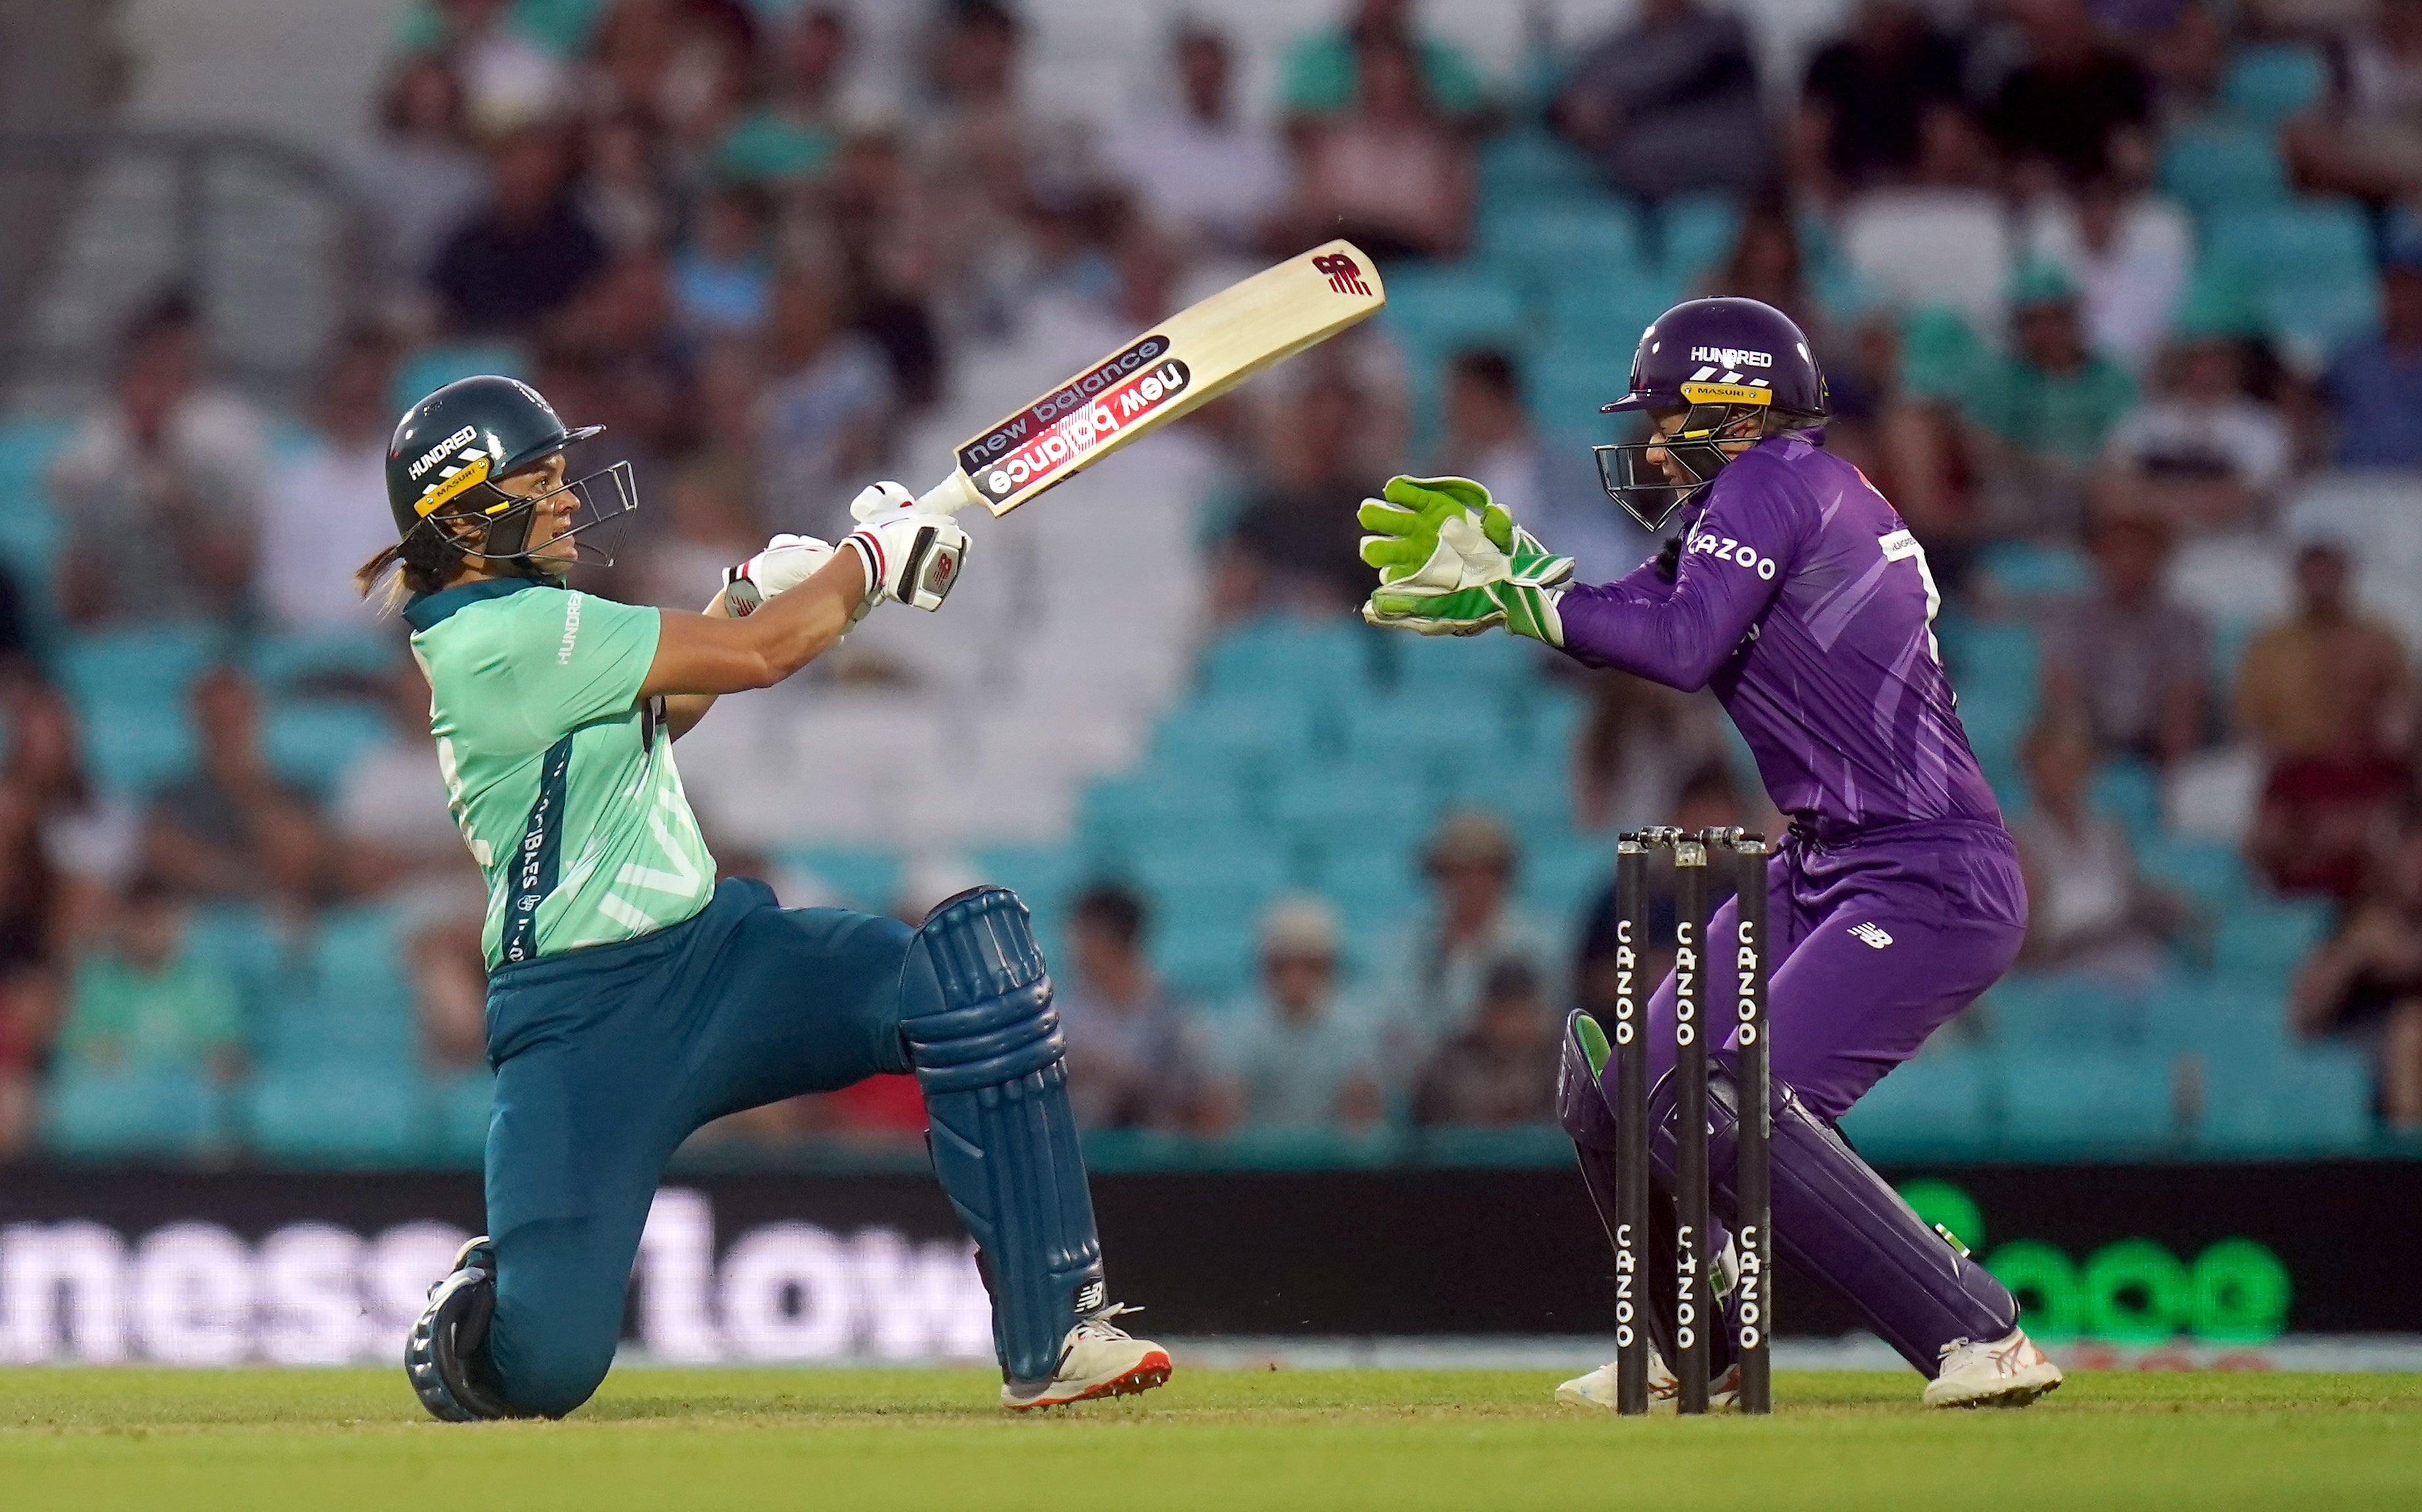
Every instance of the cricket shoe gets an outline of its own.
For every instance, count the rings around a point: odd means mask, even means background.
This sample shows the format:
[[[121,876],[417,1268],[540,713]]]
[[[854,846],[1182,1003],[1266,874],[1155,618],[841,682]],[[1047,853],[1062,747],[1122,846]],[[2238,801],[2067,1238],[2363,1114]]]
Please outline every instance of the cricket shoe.
[[[1612,1362],[1596,1369],[1558,1385],[1553,1397],[1559,1404],[1590,1407],[1611,1411],[1618,1411],[1616,1364]],[[1647,1379],[1649,1412],[1665,1415],[1678,1411],[1678,1380],[1653,1345],[1649,1348]],[[1737,1364],[1710,1384],[1709,1407],[1711,1411],[1729,1411],[1737,1405],[1739,1372]]]
[[[495,1299],[494,1248],[488,1238],[482,1235],[463,1244],[448,1273],[431,1288],[429,1302],[407,1339],[405,1360],[408,1379],[424,1408],[443,1422],[471,1422],[525,1416],[504,1401],[485,1367],[484,1343]]]
[[[1141,1310],[1112,1303],[1086,1316],[1067,1333],[1057,1366],[1049,1380],[1034,1382],[1005,1382],[1000,1391],[1003,1407],[1021,1411],[1108,1396],[1139,1394],[1165,1383],[1172,1372],[1172,1359],[1164,1348],[1156,1342],[1133,1337],[1111,1321],[1115,1317]]]
[[[2061,1370],[2020,1330],[2014,1329],[2006,1337],[1985,1345],[1960,1337],[1942,1347],[1938,1375],[1924,1389],[1923,1403],[1927,1408],[2023,1407],[2058,1387],[2064,1379]]]

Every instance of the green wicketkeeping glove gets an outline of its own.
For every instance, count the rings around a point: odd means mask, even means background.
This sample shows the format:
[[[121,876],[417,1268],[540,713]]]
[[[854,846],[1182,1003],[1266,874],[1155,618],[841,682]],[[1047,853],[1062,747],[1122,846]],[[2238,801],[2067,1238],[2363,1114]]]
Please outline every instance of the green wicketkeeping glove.
[[[1409,583],[1441,589],[1471,585],[1461,580],[1461,558],[1450,543],[1440,541],[1440,531],[1451,522],[1464,522],[1477,528],[1486,511],[1505,512],[1494,505],[1486,487],[1467,479],[1452,477],[1423,479],[1400,475],[1389,480],[1379,498],[1366,499],[1358,511],[1358,520],[1370,534],[1361,538],[1360,554],[1365,563],[1378,569],[1382,585]]]
[[[1384,581],[1364,604],[1364,619],[1374,625],[1410,629],[1424,634],[1474,634],[1502,622],[1509,631],[1561,647],[1563,635],[1558,601],[1575,569],[1571,558],[1552,554],[1501,507],[1484,501],[1475,531],[1470,515],[1446,515],[1437,528],[1435,551],[1421,571],[1399,581]]]

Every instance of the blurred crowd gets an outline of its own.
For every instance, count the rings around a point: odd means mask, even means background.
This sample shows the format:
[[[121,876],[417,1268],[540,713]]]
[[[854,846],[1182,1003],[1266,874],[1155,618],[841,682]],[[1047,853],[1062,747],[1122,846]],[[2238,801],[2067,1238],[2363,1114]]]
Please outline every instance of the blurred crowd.
[[[1861,0],[1794,78],[1773,78],[1743,16],[1687,0],[1645,0],[1626,23],[1494,79],[1402,0],[1346,0],[1286,50],[1273,102],[1237,98],[1244,60],[1214,23],[1172,23],[1156,105],[1106,133],[1024,88],[1030,25],[1008,0],[935,3],[904,96],[866,76],[853,7],[713,0],[428,0],[413,9],[381,88],[362,196],[378,218],[370,317],[332,345],[303,415],[267,417],[214,380],[195,304],[170,290],[126,322],[108,386],[49,467],[65,530],[50,583],[0,578],[8,755],[0,787],[0,1153],[32,1138],[39,1074],[152,1057],[240,1077],[247,1042],[236,989],[180,942],[196,911],[242,902],[300,939],[327,908],[377,899],[402,909],[424,1056],[457,1068],[480,1057],[479,885],[444,808],[418,675],[391,637],[377,659],[314,674],[385,719],[378,738],[315,790],[264,756],[253,646],[278,637],[371,635],[348,574],[392,536],[381,473],[391,417],[423,391],[471,371],[524,375],[573,422],[607,425],[590,464],[629,461],[646,504],[598,591],[691,608],[771,530],[836,534],[857,484],[908,466],[900,439],[951,396],[971,353],[1046,341],[1078,361],[1267,258],[1345,234],[1409,281],[1454,278],[1486,254],[1493,164],[1518,140],[1584,166],[1589,200],[1664,229],[1658,291],[1754,294],[1799,319],[1833,380],[1833,444],[1876,478],[1925,542],[1947,616],[2033,626],[2037,655],[2005,781],[2036,903],[2026,965],[2139,982],[2211,927],[2195,904],[2138,874],[2141,830],[2093,799],[2113,763],[2147,773],[2171,806],[2222,758],[2253,765],[2241,826],[2247,864],[2270,890],[2330,899],[2343,919],[2296,982],[2293,1027],[2372,1048],[2390,1120],[2422,1127],[2422,862],[2409,636],[2355,591],[2370,543],[2294,515],[2302,490],[2349,470],[2422,470],[2422,0],[2000,0],[1970,9]],[[1071,905],[1060,974],[1080,1114],[1094,1125],[1193,1130],[1529,1124],[1549,1116],[1557,1021],[1606,991],[1607,900],[1577,921],[1529,917],[1511,901],[1518,838],[1485,813],[1444,816],[1423,854],[1427,911],[1400,941],[1353,942],[1321,898],[1287,896],[1260,918],[1251,989],[1235,1003],[1184,1002],[1154,976],[1149,901],[1109,878]],[[1352,506],[1392,471],[1476,475],[1594,577],[1621,573],[1654,549],[1570,474],[1597,417],[1543,406],[1542,351],[1587,343],[1619,384],[1637,327],[1432,341],[1380,321],[1291,366],[1282,386],[1207,408],[1193,425],[1223,460],[1201,560],[1210,623],[1346,614],[1365,591]],[[1772,824],[1711,702],[1611,676],[1580,679],[1570,823],[1595,835],[1646,822]],[[139,799],[93,781],[43,645],[163,625],[207,627],[220,650],[190,693],[192,772]],[[2280,178],[2264,204],[2325,205],[2360,227],[2358,284],[2309,320],[2266,269],[2210,254],[2232,202],[2178,164],[2241,118]],[[741,1133],[913,1129],[914,1093],[884,1087],[754,1118]],[[2310,87],[2267,114],[2241,108],[2246,60],[2311,59]],[[2215,615],[2243,553],[2284,565],[2284,594]],[[1715,208],[1725,231],[1691,261],[1676,228]],[[722,836],[732,870],[766,865]]]

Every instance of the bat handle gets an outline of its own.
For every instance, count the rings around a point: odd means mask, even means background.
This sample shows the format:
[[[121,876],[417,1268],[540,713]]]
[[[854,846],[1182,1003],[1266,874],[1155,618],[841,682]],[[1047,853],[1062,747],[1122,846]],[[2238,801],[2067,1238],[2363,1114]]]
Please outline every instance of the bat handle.
[[[980,502],[980,496],[969,484],[964,473],[954,469],[952,473],[917,500],[917,507],[921,510],[951,514]]]

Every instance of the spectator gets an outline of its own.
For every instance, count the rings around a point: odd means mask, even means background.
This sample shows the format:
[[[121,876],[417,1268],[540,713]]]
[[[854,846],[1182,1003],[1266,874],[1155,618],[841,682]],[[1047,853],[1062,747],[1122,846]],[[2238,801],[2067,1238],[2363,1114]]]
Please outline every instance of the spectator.
[[[39,817],[42,854],[55,882],[56,939],[70,945],[95,933],[105,918],[115,893],[132,878],[140,859],[142,818],[127,805],[102,798],[85,774],[76,719],[66,698],[47,685],[23,679],[7,687],[0,708],[8,738],[8,761],[0,773],[0,787],[24,795]]]
[[[1388,1029],[1392,1052],[1420,1065],[1433,1048],[1474,1027],[1492,972],[1509,963],[1530,970],[1534,990],[1545,1002],[1562,1001],[1555,965],[1561,953],[1551,931],[1514,905],[1509,896],[1518,864],[1513,839],[1496,818],[1464,810],[1445,817],[1424,852],[1424,867],[1434,894],[1430,914],[1391,955],[1404,977],[1392,989],[1388,1002],[1395,1021]]]
[[[1365,453],[1372,407],[1366,394],[1339,369],[1319,364],[1308,375],[1308,386],[1268,413],[1260,480],[1252,486],[1226,544],[1223,595],[1232,612],[1283,606],[1313,616],[1350,613],[1368,591],[1372,575],[1360,557],[1360,528],[1354,516],[1375,473]]]
[[[2379,1109],[2392,1129],[2408,1133],[2422,1129],[2422,830],[2409,825],[2378,867],[2363,896],[2298,973],[2290,993],[2289,1024],[2300,1036],[2349,1038],[2367,1050],[2377,1067]]]
[[[2028,58],[2003,79],[1989,114],[1989,124],[2001,148],[2023,174],[2044,187],[2063,178],[2073,182],[2114,175],[2141,181],[2151,161],[2146,131],[2150,118],[2151,83],[2143,66],[2128,54],[2103,42],[2086,0],[2024,0],[2013,8],[2028,47]]]
[[[567,148],[560,129],[533,125],[504,138],[491,152],[489,195],[485,205],[445,240],[431,279],[454,334],[493,337],[526,335],[573,300],[606,265],[608,251],[578,208],[571,192]]]
[[[441,57],[423,54],[404,59],[392,75],[380,110],[379,133],[363,167],[364,201],[379,222],[378,249],[388,274],[406,288],[417,290],[425,284],[445,237],[478,205],[486,182],[483,163],[469,138],[460,81]]]
[[[2315,541],[2301,549],[2296,563],[2298,604],[2293,617],[2257,635],[2241,662],[2236,696],[2237,728],[2269,762],[2249,850],[2257,868],[2281,891],[2354,898],[2380,834],[2394,827],[2411,797],[2411,777],[2397,754],[2408,736],[2411,692],[2401,642],[2387,626],[2356,611],[2350,600],[2347,550],[2336,541]]]
[[[2378,334],[2360,337],[2333,356],[2319,385],[2336,431],[2331,460],[2338,466],[2351,468],[2422,468],[2422,236],[2411,228],[2395,241],[2381,277],[2382,320]]]
[[[2422,0],[2381,0],[2369,9],[2368,23],[2343,39],[2329,96],[2320,107],[2286,124],[2280,139],[2299,185],[2313,192],[2352,195],[2382,204],[2409,198],[2422,183]]]
[[[2194,254],[2191,225],[2176,206],[2105,177],[2084,181],[2071,195],[2040,195],[2025,213],[2024,245],[2031,257],[2061,268],[2078,284],[2086,338],[2094,351],[2132,373],[2141,371],[2157,353],[2183,291]]]
[[[144,848],[149,871],[163,882],[191,896],[208,898],[260,898],[307,910],[319,904],[325,857],[318,818],[307,798],[272,772],[260,742],[257,698],[251,685],[232,668],[220,667],[197,679],[191,696],[191,713],[200,755],[199,771],[155,798],[147,822]]]
[[[465,100],[473,130],[490,137],[513,131],[556,114],[564,101],[568,82],[562,62],[519,25],[509,0],[433,0],[435,27],[407,39],[419,43],[428,55],[448,60]]]
[[[354,756],[334,794],[330,816],[338,865],[344,874],[347,893],[359,896],[376,896],[413,882],[458,881],[471,874],[468,853],[448,806],[448,790],[440,756],[431,732],[431,694],[417,662],[401,657],[388,674],[385,707],[389,728],[384,740]]]
[[[1374,38],[1359,45],[1355,108],[1308,129],[1303,138],[1291,216],[1296,227],[1285,239],[1292,245],[1343,234],[1378,259],[1454,256],[1469,237],[1472,205],[1472,172],[1469,148],[1430,106],[1413,50],[1401,42]]]
[[[34,1075],[39,1068],[57,1013],[55,954],[64,915],[62,881],[43,845],[39,794],[21,782],[0,780],[0,1161],[19,1151],[32,1125]]]
[[[2021,267],[2014,276],[2011,290],[2013,350],[1978,363],[1964,409],[1997,497],[1991,508],[1997,522],[2014,533],[2034,533],[2075,520],[2085,472],[2100,460],[2111,435],[2135,403],[2135,383],[2120,366],[2095,352],[2085,342],[2078,287],[2057,265],[2038,261]]]
[[[659,142],[640,117],[627,112],[592,121],[581,131],[581,170],[572,197],[576,213],[596,234],[608,257],[620,258],[659,250],[669,241],[675,191],[663,165]]]
[[[1771,165],[1765,114],[1748,33],[1737,16],[1699,8],[1691,0],[1643,0],[1633,21],[1585,53],[1573,68],[1553,110],[1559,131],[1594,157],[1609,184],[1645,201],[1712,189],[1750,190],[1765,179]],[[1721,151],[1706,150],[1715,142],[1725,144]]]
[[[2042,676],[2046,707],[2083,713],[2099,753],[2138,756],[2165,765],[2192,752],[2202,740],[2207,716],[2207,669],[2210,663],[2208,631],[2197,615],[2170,599],[2161,582],[2173,537],[2166,521],[2142,512],[2103,511],[2090,523],[2086,542],[2096,584],[2086,594],[2064,602],[2043,626]]]
[[[747,184],[717,186],[700,204],[693,236],[673,261],[671,292],[684,325],[706,336],[754,332],[765,317],[772,273],[767,252],[768,206],[762,192]]]
[[[1211,1049],[1214,1066],[1204,1120],[1212,1129],[1364,1130],[1377,1123],[1383,1113],[1370,1024],[1338,1001],[1338,927],[1333,912],[1316,898],[1283,899],[1264,917],[1261,933],[1261,988],[1238,1010],[1223,1017]]]
[[[1180,1129],[1196,1119],[1199,1092],[1198,1054],[1185,1012],[1169,997],[1156,978],[1143,953],[1145,912],[1140,899],[1121,886],[1096,886],[1076,900],[1067,922],[1071,983],[1060,995],[1059,1011],[1068,1048],[1069,1091],[1077,1119],[1085,1128]]]
[[[1419,1076],[1413,1101],[1413,1119],[1417,1125],[1498,1128],[1546,1121],[1553,1116],[1558,1052],[1556,1031],[1537,971],[1525,962],[1505,959],[1492,966],[1484,982],[1476,1015],[1470,1029],[1439,1046]]]
[[[751,184],[790,184],[818,177],[828,167],[839,143],[834,123],[841,73],[851,45],[846,18],[838,8],[823,4],[795,15],[781,26],[772,47],[768,77],[752,109],[725,134],[715,149],[715,165],[726,178]]]
[[[484,1065],[486,1052],[485,1005],[488,983],[481,944],[485,896],[467,869],[457,880],[464,885],[436,890],[417,900],[406,912],[404,959],[410,978],[424,1065],[441,1074],[458,1074]]]
[[[2288,422],[2275,407],[2259,402],[2246,393],[2244,336],[2250,334],[2220,311],[2192,305],[2180,314],[2155,396],[2120,424],[2111,441],[2114,460],[2133,472],[2143,499],[2186,532],[2210,531],[2260,523],[2288,476],[2294,445]]]
[[[1424,95],[1447,117],[1460,123],[1472,124],[1487,110],[1486,89],[1472,61],[1457,47],[1413,26],[1413,0],[1352,0],[1345,24],[1298,40],[1284,62],[1280,91],[1282,110],[1298,124],[1347,112],[1361,96],[1360,47],[1371,41],[1409,48],[1418,60]]]
[[[79,625],[204,619],[238,622],[248,616],[255,528],[253,511],[267,468],[259,421],[247,404],[202,382],[202,335],[197,313],[187,297],[173,292],[146,308],[125,328],[111,397],[84,419],[53,465],[53,486],[68,532],[59,582],[59,605]]]
[[[866,478],[883,455],[893,389],[884,359],[873,343],[845,327],[839,291],[831,278],[795,269],[778,277],[772,290],[763,339],[766,381],[758,407],[763,475],[760,481],[763,522],[768,526],[839,540],[851,527],[846,511],[853,485]]]
[[[1935,31],[1920,9],[1906,0],[1861,0],[1848,33],[1818,50],[1808,66],[1796,129],[1796,181],[1835,195],[1908,181],[1918,167],[1922,122],[1930,109],[1957,105],[1964,61],[1961,44]]]
[[[162,1066],[193,1068],[225,1082],[241,1071],[243,1024],[234,983],[186,949],[187,907],[166,882],[145,876],[131,885],[121,902],[119,920],[107,943],[87,957],[75,970],[56,1049],[59,1063],[95,1068]]]
[[[2156,985],[2163,969],[2162,941],[2183,928],[2188,917],[2183,900],[2140,878],[2130,836],[2122,826],[2089,808],[2086,791],[2097,761],[2092,731],[2076,710],[2052,710],[2030,731],[2021,747],[2032,803],[2010,826],[2025,874],[2030,909],[2021,964],[2080,973],[2120,990],[2140,992]]]
[[[1176,109],[1156,112],[1126,125],[1111,138],[1108,152],[1156,227],[1188,244],[1237,252],[1252,245],[1286,190],[1288,164],[1269,132],[1236,117],[1232,98],[1233,55],[1225,36],[1199,23],[1182,23],[1175,31],[1172,50],[1179,96]]]
[[[1725,722],[1710,694],[1682,693],[1626,673],[1609,671],[1591,675],[1589,710],[1575,747],[1575,822],[1583,830],[1622,832],[1667,822],[1681,803],[1688,784],[1726,758],[1730,748]]]
[[[1576,978],[1579,1005],[1604,1024],[1614,1021],[1621,948],[1613,886],[1611,878],[1593,902],[1582,927]],[[1671,823],[1687,831],[1742,826],[1750,821],[1728,771],[1721,759],[1712,759],[1692,772],[1671,804],[1655,810],[1644,823]],[[1671,867],[1652,867],[1642,909],[1648,938],[1633,943],[1636,956],[1635,989],[1644,1005],[1645,995],[1670,972],[1676,950],[1677,904]],[[1708,905],[1710,912],[1732,895],[1728,873],[1719,870],[1710,877]]]
[[[385,491],[385,467],[393,421],[387,399],[397,358],[394,343],[381,333],[364,330],[343,336],[324,365],[310,395],[311,439],[264,496],[260,587],[264,611],[272,621],[285,630],[361,629],[371,621],[352,582],[353,569],[396,538]]]

